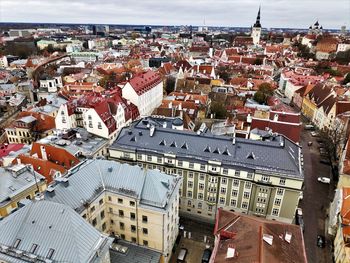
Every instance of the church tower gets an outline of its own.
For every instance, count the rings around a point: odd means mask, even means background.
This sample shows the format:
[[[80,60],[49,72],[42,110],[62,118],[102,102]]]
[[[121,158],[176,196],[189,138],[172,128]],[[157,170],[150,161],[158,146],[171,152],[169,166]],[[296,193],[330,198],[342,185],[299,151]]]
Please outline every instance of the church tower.
[[[260,20],[260,13],[261,9],[259,6],[259,9],[256,21],[252,28],[251,36],[253,39],[253,41],[254,45],[260,44],[258,43],[260,42],[261,30],[262,30]]]

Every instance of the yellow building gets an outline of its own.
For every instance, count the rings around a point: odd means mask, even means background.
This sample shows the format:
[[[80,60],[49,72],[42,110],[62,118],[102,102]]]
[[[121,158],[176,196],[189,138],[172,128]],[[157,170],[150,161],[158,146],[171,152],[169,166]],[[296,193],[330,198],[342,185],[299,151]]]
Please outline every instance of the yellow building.
[[[315,103],[310,99],[308,95],[303,99],[301,111],[304,116],[311,120],[312,120],[317,109],[317,107]]]
[[[156,171],[105,160],[88,160],[73,170],[68,178],[59,178],[55,186],[48,188],[47,199],[53,201],[69,205],[97,229],[111,235],[161,253],[163,262],[168,262],[178,234],[179,216],[179,190],[182,179],[178,176],[172,176]]]
[[[42,192],[46,190],[46,182],[44,177],[38,173],[32,170],[28,166],[22,165],[16,165],[5,169],[5,168],[0,167],[0,219],[5,217],[18,208],[19,204],[22,199],[33,199],[37,194]]]

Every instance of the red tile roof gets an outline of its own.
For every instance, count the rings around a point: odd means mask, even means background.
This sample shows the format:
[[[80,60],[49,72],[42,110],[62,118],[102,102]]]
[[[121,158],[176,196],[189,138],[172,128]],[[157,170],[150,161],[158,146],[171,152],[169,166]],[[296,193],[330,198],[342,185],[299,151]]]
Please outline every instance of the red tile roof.
[[[138,95],[140,95],[146,92],[151,89],[157,85],[162,81],[159,75],[155,72],[151,71],[147,71],[147,72],[139,74],[132,78],[129,82],[132,87]]]
[[[25,144],[1,144],[0,147],[0,158],[2,158],[8,156],[10,152],[15,152],[21,150]]]

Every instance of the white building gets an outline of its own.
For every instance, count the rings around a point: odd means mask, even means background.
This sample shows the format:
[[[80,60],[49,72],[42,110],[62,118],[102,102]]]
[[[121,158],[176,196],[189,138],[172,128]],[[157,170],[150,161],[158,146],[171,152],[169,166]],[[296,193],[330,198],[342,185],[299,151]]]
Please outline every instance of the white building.
[[[162,102],[163,96],[163,83],[159,75],[152,71],[148,71],[132,78],[127,84],[123,87],[122,92],[123,97],[130,101],[138,107],[139,112],[141,116],[147,116],[152,114],[153,110],[160,106]]]
[[[0,56],[0,68],[7,68],[8,66],[8,61],[6,56]]]
[[[56,76],[52,78],[51,77],[45,78],[47,79],[40,80],[40,89],[42,89],[50,93],[56,93],[59,89],[63,87],[62,79],[61,76]]]
[[[253,39],[253,41],[254,45],[258,45],[260,41],[261,33],[262,30],[260,20],[260,7],[259,9],[256,21],[252,28],[251,36]]]

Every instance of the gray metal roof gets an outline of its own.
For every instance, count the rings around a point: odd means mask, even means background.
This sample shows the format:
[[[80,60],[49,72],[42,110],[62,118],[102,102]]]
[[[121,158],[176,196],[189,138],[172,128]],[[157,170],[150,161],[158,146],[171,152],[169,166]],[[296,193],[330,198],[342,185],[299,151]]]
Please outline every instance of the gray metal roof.
[[[126,253],[122,253],[112,249],[110,251],[110,262],[113,263],[159,263],[160,261],[161,253],[152,250],[145,247],[142,247],[123,240],[118,240],[117,244],[120,245],[124,246],[128,248]]]
[[[71,262],[78,263],[95,262],[93,259],[98,249],[104,249],[110,245],[111,241],[108,237],[102,234],[88,223],[78,214],[72,209],[65,205],[43,200],[44,201],[36,201],[29,204],[20,209],[0,222],[0,258],[5,260],[10,257],[14,258],[8,262],[22,262],[21,259],[29,258],[24,256],[16,256],[15,250],[23,251],[23,255],[36,255],[39,259],[44,260],[48,258],[49,249],[54,249],[51,260],[59,262]],[[37,248],[34,252],[30,254],[33,244],[37,244]],[[20,240],[19,245],[15,249],[16,240]],[[8,250],[6,253],[6,246]]]
[[[0,205],[1,205],[12,200],[10,199],[15,196],[29,188],[35,185],[35,176],[38,183],[40,181],[46,178],[34,171],[31,171],[27,166],[23,165],[17,165],[7,168],[0,167]]]
[[[140,152],[156,154],[175,154],[178,159],[196,160],[200,162],[215,161],[220,161],[223,166],[232,166],[238,169],[248,169],[263,171],[270,173],[276,173],[290,177],[303,179],[300,158],[300,147],[282,136],[271,137],[271,141],[256,141],[247,139],[224,136],[217,136],[207,133],[198,134],[191,131],[185,131],[177,130],[156,126],[152,136],[146,122],[141,120],[133,123],[131,127],[126,127],[121,130],[118,137],[109,149],[120,149],[135,152]]]
[[[68,178],[69,185],[62,183],[57,183],[53,186],[54,192],[46,194],[46,199],[66,204],[78,211],[82,211],[86,202],[90,202],[106,190],[138,199],[141,205],[156,209],[167,209],[167,204],[175,189],[178,185],[180,178],[165,174],[155,170],[148,170],[126,164],[122,164],[114,161],[96,159],[94,160],[87,160],[79,166],[71,170],[71,174]]]

